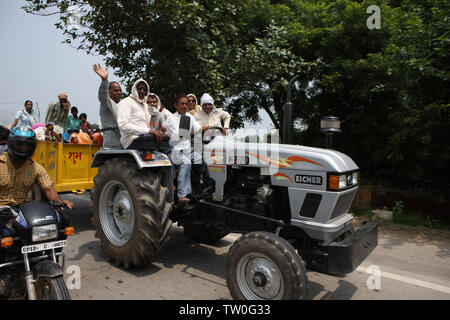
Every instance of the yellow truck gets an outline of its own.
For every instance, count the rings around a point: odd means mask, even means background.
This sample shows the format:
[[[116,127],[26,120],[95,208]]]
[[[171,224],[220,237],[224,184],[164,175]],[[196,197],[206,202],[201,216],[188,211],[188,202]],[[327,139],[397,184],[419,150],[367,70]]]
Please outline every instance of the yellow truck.
[[[98,145],[72,144],[51,142],[47,141],[38,141],[36,149],[32,159],[44,167],[54,183],[54,186],[57,192],[71,192],[89,190],[94,186],[93,179],[98,172],[98,168],[91,168],[93,156],[101,147]],[[32,198],[37,200],[41,198],[41,194],[37,185],[34,185]]]

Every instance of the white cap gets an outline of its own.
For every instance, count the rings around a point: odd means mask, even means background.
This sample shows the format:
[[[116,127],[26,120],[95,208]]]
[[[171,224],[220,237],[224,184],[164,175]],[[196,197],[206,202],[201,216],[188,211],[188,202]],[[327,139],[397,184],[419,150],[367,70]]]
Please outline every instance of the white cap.
[[[208,93],[204,93],[201,98],[201,106],[202,106],[206,103],[211,103],[214,107],[214,100]]]

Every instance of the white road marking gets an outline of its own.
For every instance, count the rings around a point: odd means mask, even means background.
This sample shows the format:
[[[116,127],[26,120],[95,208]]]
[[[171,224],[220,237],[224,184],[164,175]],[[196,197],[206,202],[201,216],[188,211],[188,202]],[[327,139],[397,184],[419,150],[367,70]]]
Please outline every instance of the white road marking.
[[[438,291],[450,294],[450,288],[432,283],[412,278],[399,275],[381,271],[381,277],[382,277],[403,282],[419,286]],[[367,268],[359,266],[356,270],[362,272],[366,273],[371,274],[371,272],[367,272]]]

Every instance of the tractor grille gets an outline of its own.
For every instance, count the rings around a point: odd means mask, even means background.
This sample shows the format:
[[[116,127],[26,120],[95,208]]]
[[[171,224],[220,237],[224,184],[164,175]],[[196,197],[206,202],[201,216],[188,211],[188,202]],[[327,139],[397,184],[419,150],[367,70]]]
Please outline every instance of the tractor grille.
[[[305,197],[302,207],[300,211],[300,216],[311,218],[314,218],[318,209],[319,206],[322,199],[322,194],[308,193]]]
[[[354,191],[340,196],[338,200],[330,218],[330,220],[331,220],[345,213],[347,213],[350,207],[355,193],[356,193],[356,188]]]

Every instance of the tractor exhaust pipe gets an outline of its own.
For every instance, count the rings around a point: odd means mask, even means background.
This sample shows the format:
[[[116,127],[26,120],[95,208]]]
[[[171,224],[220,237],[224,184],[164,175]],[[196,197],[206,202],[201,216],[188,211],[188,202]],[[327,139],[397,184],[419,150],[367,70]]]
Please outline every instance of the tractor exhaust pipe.
[[[294,130],[293,125],[293,104],[291,101],[291,91],[293,83],[296,81],[299,76],[300,75],[295,75],[290,81],[287,90],[287,95],[286,102],[283,107],[283,132],[282,139],[284,144],[294,144],[293,133]]]

